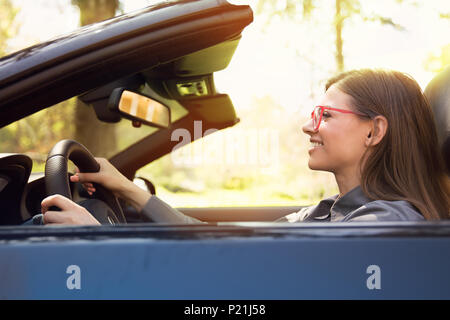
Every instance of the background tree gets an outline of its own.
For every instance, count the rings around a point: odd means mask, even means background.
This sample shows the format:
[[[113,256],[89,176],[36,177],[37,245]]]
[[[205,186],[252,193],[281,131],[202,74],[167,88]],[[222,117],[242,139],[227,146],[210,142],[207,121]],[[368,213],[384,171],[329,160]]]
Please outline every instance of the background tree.
[[[359,0],[335,0],[334,7],[334,17],[322,16],[321,23],[331,20],[335,35],[335,50],[336,72],[341,72],[345,70],[344,55],[344,45],[343,32],[346,20],[351,18],[357,16],[366,21],[378,22],[384,25],[389,25],[398,30],[405,30],[402,26],[397,24],[390,18],[385,16],[370,14],[365,14],[361,9],[361,5]],[[316,6],[317,0],[286,0],[284,3],[276,0],[259,0],[256,11],[260,12],[266,10],[270,12],[268,16],[269,23],[272,18],[276,16],[280,16],[296,20],[302,19],[306,20],[310,19],[315,10],[319,10],[319,7]],[[396,0],[399,4],[405,2],[402,0]]]
[[[424,68],[428,71],[430,71],[434,73],[438,73],[442,71],[447,67],[450,66],[450,43],[440,48],[440,52],[436,53],[430,53],[427,59],[424,63]]]
[[[108,157],[116,150],[117,140],[115,129],[113,125],[99,121],[96,116],[93,108],[88,107],[77,98],[74,114],[74,120],[75,128],[74,139],[86,146],[95,156],[99,156]],[[114,17],[119,8],[119,0],[72,0],[72,4],[76,6],[80,9],[80,22],[81,26],[87,25]],[[96,135],[92,134],[95,128]]]
[[[438,73],[442,71],[447,67],[450,66],[450,43],[449,43],[440,48],[439,52],[435,53],[430,53],[428,57],[424,63],[424,67],[425,69],[434,73]],[[439,13],[439,18],[450,21],[450,12],[446,12],[444,13]]]

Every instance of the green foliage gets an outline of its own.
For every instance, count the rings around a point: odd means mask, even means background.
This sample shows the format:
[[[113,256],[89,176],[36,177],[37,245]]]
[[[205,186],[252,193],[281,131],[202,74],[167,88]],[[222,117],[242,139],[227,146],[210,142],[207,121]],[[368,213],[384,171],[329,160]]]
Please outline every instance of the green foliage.
[[[253,182],[253,178],[250,176],[232,176],[224,179],[223,183],[223,187],[224,189],[235,190],[242,190],[247,189],[251,187]]]
[[[45,109],[21,120],[13,123],[5,127],[0,130],[0,153],[23,153],[27,154],[35,161],[37,165],[43,163],[49,150],[54,144],[60,140],[72,137],[74,126],[72,121],[75,101],[74,98],[63,102],[50,108]],[[32,169],[37,171],[37,167]]]
[[[16,16],[19,11],[16,7],[15,9],[11,0],[1,0],[0,3],[0,57],[6,54],[7,40],[15,36],[17,32],[18,26],[14,24],[14,20]]]
[[[315,8],[315,0],[302,0],[304,1],[294,0],[279,1],[273,0],[259,0],[256,7],[256,13],[259,15],[266,12],[268,18],[267,23],[269,23],[275,17],[286,17],[290,19],[298,19],[298,17],[302,17],[306,19],[310,17],[312,13]]]
[[[427,59],[424,63],[424,68],[429,71],[436,73],[438,73],[443,70],[450,65],[450,43],[441,48],[440,52],[436,54],[437,53],[430,53]]]
[[[327,16],[321,12],[319,13],[320,19],[320,24],[324,21],[329,21],[333,28],[335,33],[335,44],[336,71],[341,72],[345,70],[344,60],[344,46],[343,31],[346,21],[355,17],[360,17],[363,21],[372,22],[376,22],[385,25],[391,26],[397,30],[402,31],[406,30],[403,26],[393,21],[392,18],[382,15],[364,12],[359,0],[334,0],[334,16]],[[324,6],[315,6],[321,1],[313,0],[301,0],[303,1],[293,0],[280,1],[274,0],[259,0],[256,11],[259,14],[265,12],[267,16],[266,24],[270,25],[271,21],[276,17],[301,22],[301,20],[310,20],[315,11],[319,11],[323,10]],[[404,0],[398,0],[399,5],[408,2]]]

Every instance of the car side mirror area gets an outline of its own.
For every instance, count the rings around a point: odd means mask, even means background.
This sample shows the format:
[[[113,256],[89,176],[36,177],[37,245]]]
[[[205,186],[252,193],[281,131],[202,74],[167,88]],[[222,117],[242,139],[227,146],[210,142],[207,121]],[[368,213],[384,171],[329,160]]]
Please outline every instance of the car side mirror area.
[[[136,184],[153,195],[156,195],[156,190],[154,184],[149,180],[145,178],[140,176],[136,176],[133,181]]]
[[[150,126],[162,128],[168,128],[171,121],[171,115],[169,107],[151,97],[122,88],[117,88],[112,91],[108,103],[108,109],[115,112],[119,113],[122,117],[138,123],[142,123]]]

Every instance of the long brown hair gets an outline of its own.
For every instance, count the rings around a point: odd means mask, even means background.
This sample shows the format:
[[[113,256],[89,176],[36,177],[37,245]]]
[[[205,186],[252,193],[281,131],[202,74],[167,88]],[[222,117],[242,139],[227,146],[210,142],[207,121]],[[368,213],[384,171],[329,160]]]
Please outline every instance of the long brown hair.
[[[358,111],[373,118],[377,115],[383,115],[388,121],[388,127],[385,135],[380,143],[371,147],[361,163],[361,188],[368,197],[374,200],[406,200],[416,207],[427,220],[435,220],[446,219],[450,218],[450,187],[449,178],[446,173],[442,156],[439,147],[436,126],[432,110],[420,87],[414,79],[407,75],[397,71],[362,69],[342,73],[326,82],[326,90],[333,84],[341,91],[353,97],[353,107]]]

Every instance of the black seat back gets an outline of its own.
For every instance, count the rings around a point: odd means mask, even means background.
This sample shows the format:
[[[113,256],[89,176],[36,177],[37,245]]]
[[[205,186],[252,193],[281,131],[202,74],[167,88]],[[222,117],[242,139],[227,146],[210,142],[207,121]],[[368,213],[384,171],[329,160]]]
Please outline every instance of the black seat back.
[[[424,93],[430,103],[434,113],[437,126],[439,142],[441,147],[448,174],[450,175],[450,65],[445,70],[438,74],[427,86]]]
[[[16,225],[22,223],[21,208],[21,201],[32,167],[32,161],[28,156],[20,154],[13,154],[11,155],[4,155],[0,156],[0,202],[2,205],[0,215],[0,225]]]

